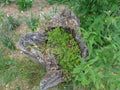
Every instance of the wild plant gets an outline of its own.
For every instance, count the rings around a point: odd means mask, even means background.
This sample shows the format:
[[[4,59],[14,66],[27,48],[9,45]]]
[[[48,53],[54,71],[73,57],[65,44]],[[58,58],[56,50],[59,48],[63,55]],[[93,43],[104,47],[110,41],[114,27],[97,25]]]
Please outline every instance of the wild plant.
[[[75,85],[75,89],[79,88],[85,90],[91,89],[94,90],[119,90],[120,88],[120,79],[119,81],[120,75],[119,69],[120,67],[120,46],[119,48],[120,42],[119,44],[120,40],[120,8],[119,6],[120,2],[117,0],[106,0],[102,1],[96,0],[79,0],[71,1],[71,2],[67,0],[47,0],[50,1],[52,3],[63,3],[68,5],[76,14],[80,20],[81,25],[79,29],[78,30],[79,34],[83,36],[84,37],[83,40],[87,45],[88,51],[88,55],[85,60],[81,59],[80,58],[80,63],[78,66],[76,63],[75,67],[72,72],[73,76],[73,81]]]
[[[32,14],[28,17],[25,17],[25,22],[28,27],[31,31],[35,31],[37,29],[39,22],[39,16],[36,16]]]
[[[16,3],[18,5],[18,9],[21,11],[24,11],[32,7],[33,0],[17,0]]]
[[[5,21],[3,22],[2,27],[5,31],[6,30],[10,31],[15,30],[18,26],[19,28],[20,24],[19,20],[15,19],[12,15],[7,15],[7,17]]]
[[[2,32],[1,30],[0,35],[0,43],[2,44],[6,47],[12,50],[15,50],[16,48],[16,47],[13,41],[12,36],[6,33],[7,32]]]
[[[80,51],[77,44],[71,34],[69,34],[63,29],[58,27],[52,30],[47,32],[47,46],[50,52],[56,55],[57,58],[61,67],[64,71],[64,75],[65,73],[68,81],[69,79],[69,81],[72,80],[72,76],[71,71],[73,71],[73,68],[74,70],[76,64],[79,65],[80,63]]]
[[[0,2],[0,6],[3,6],[11,3],[15,1],[16,0],[1,0]]]

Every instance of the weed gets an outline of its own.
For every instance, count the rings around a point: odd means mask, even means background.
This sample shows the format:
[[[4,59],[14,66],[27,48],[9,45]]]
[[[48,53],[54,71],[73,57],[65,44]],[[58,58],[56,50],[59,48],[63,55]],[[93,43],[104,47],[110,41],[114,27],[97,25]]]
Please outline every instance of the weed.
[[[2,20],[3,22],[4,13],[2,12],[0,12],[0,24],[1,22]]]
[[[49,12],[46,13],[42,12],[40,14],[40,18],[44,18],[46,21],[50,20],[51,17],[55,15],[58,11],[58,8],[57,7],[53,7],[51,8],[50,8]]]
[[[28,10],[27,9],[32,7],[32,2],[34,1],[30,0],[17,0],[16,3],[18,5],[18,9],[22,11]]]
[[[0,47],[0,58],[2,55],[2,49]]]
[[[1,20],[0,24],[1,22],[0,31],[0,43],[4,45],[6,47],[12,50],[15,50],[16,49],[16,45],[15,47],[13,40],[13,37],[15,34],[11,32],[11,31],[16,29],[20,24],[18,20],[15,19],[12,15],[8,15],[5,21],[3,19],[3,15],[1,12]]]
[[[50,19],[51,15],[47,13],[43,13],[39,14],[42,15],[40,17],[44,18],[46,21]]]
[[[16,1],[14,0],[1,0],[0,2],[0,6],[3,6],[10,3]]]
[[[14,44],[11,36],[6,34],[5,32],[0,32],[0,42],[6,47],[12,50],[15,50],[16,48],[16,46]]]
[[[48,0],[49,3],[52,4],[56,3],[61,4],[65,4],[65,2],[70,2],[68,1],[70,0]],[[73,3],[74,2],[76,2],[71,0],[69,1]]]
[[[4,16],[4,13],[2,12],[0,12],[0,30],[2,27],[3,20]]]
[[[59,62],[60,66],[64,69],[64,73],[66,74],[68,80],[72,80],[71,73],[71,72],[73,69],[74,67],[75,69],[75,65],[80,64],[79,60],[80,58],[80,54],[79,49],[77,44],[72,37],[72,35],[67,33],[66,31],[60,28],[55,28],[55,29],[48,32],[47,33],[47,42],[48,40],[47,45],[48,49],[50,49],[50,52],[56,55],[58,60],[59,60]]]
[[[28,27],[31,31],[35,31],[37,29],[39,22],[39,17],[32,14],[31,15],[30,17],[25,17],[25,22]]]
[[[119,59],[120,53],[120,46],[119,48],[120,42],[120,15],[119,17],[120,12],[120,8],[119,6],[120,2],[117,0],[105,0],[101,1],[97,0],[77,0],[73,1],[71,0],[71,2],[67,0],[49,0],[50,3],[63,3],[68,5],[73,9],[76,14],[80,19],[81,23],[81,26],[79,30],[78,30],[80,34],[81,34],[84,36],[83,40],[87,45],[88,50],[89,54],[84,62],[82,59],[78,59],[80,60],[79,66],[77,63],[75,66],[75,68],[73,68],[73,71],[71,70],[73,77],[74,78],[73,81],[76,85],[75,89],[77,89],[79,87],[84,89],[82,90],[89,90],[87,89],[98,90],[115,90],[120,89],[120,80],[117,78],[120,78],[120,74],[119,70],[120,66],[120,57]]]
[[[5,30],[10,31],[15,30],[20,24],[19,20],[15,19],[12,15],[7,15],[7,20],[3,22],[2,28]]]

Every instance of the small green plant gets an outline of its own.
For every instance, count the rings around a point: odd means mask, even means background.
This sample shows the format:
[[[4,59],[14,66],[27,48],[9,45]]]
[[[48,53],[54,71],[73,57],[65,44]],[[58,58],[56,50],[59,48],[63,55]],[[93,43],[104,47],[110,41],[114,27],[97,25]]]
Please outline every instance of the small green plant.
[[[4,15],[4,13],[2,12],[0,12],[0,29],[1,31],[3,21]]]
[[[32,2],[34,1],[30,0],[17,0],[16,3],[18,5],[18,9],[21,11],[23,11],[27,10],[27,9],[32,7]]]
[[[12,15],[7,15],[7,17],[6,21],[3,22],[2,27],[4,29],[10,31],[15,30],[19,25],[20,27],[20,23],[19,20],[15,19]]]
[[[30,17],[25,17],[25,22],[28,27],[31,31],[35,31],[37,29],[39,22],[39,17],[32,14],[31,15]]]
[[[6,47],[12,50],[15,50],[16,48],[16,47],[13,42],[12,37],[8,34],[4,32],[0,32],[0,42]]]
[[[10,31],[17,29],[16,28],[20,26],[20,24],[19,20],[15,19],[12,15],[7,15],[7,17],[6,21],[4,21],[2,26],[3,28],[4,29]]]
[[[14,0],[1,0],[0,2],[0,6],[3,6],[10,3],[16,1]]]
[[[63,4],[64,3],[65,5],[65,2],[69,2],[69,1],[70,0],[46,0],[51,4],[58,3],[59,4]],[[76,1],[72,1],[72,0],[70,2],[72,2],[72,3]]]
[[[77,44],[74,40],[71,34],[69,34],[63,29],[58,27],[58,28],[53,29],[53,30],[47,32],[47,41],[48,39],[47,46],[49,50],[50,48],[50,52],[56,55],[58,60],[59,60],[59,63],[62,69],[64,69],[64,75],[65,73],[67,77],[67,81],[68,79],[69,81],[73,79],[72,78],[71,70],[72,72],[75,67],[75,65],[79,65],[80,63],[80,59],[79,61],[80,57],[80,51]]]
[[[2,20],[3,22],[4,13],[2,12],[0,12],[0,24],[1,22]]]
[[[1,20],[0,24],[1,22],[0,31],[0,43],[4,45],[6,47],[12,50],[15,50],[16,49],[16,45],[15,47],[13,40],[13,35],[14,35],[11,31],[16,29],[20,24],[18,20],[17,20],[12,16],[10,15],[9,14],[4,22],[3,18],[3,14],[1,12]]]

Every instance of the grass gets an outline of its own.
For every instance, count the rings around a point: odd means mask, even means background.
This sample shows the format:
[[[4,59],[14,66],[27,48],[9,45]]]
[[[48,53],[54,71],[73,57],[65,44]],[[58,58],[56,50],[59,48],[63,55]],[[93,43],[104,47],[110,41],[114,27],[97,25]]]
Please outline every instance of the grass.
[[[23,17],[25,18],[25,22],[28,27],[31,31],[35,31],[37,29],[39,22],[39,16],[36,16],[32,14],[28,17]]]
[[[16,46],[14,45],[13,36],[16,34],[13,32],[11,32],[20,26],[20,24],[19,20],[15,19],[12,15],[7,15],[6,20],[3,20],[4,15],[1,11],[1,17],[0,15],[1,19],[1,20],[0,24],[1,22],[0,30],[0,43],[4,45],[6,47],[12,50],[15,50],[16,48]]]
[[[7,15],[7,20],[3,22],[3,29],[13,31],[11,30],[15,30],[18,26],[19,28],[20,23],[18,19],[16,19],[11,15]]]
[[[0,21],[2,21],[4,16],[4,13],[2,12],[0,12]]]
[[[43,68],[38,65],[37,65],[30,60],[26,58],[25,61],[18,61],[8,57],[0,57],[0,69],[1,67],[0,72],[0,85],[1,83],[0,87],[1,85],[5,90],[6,85],[10,85],[9,84],[14,82],[15,85],[15,81],[18,80],[17,82],[17,86],[10,86],[10,89],[8,90],[12,90],[16,88],[17,87],[19,87],[19,89],[22,89],[22,87],[20,87],[20,83],[24,83],[21,81],[25,81],[23,82],[26,83],[24,82],[29,83],[29,89],[32,88],[37,85],[39,86],[39,82],[41,78],[44,74],[44,70],[45,72],[44,68]]]
[[[57,28],[52,31],[48,32],[48,47],[50,47],[57,46],[53,48],[51,48],[51,53],[57,54],[56,55],[59,60],[60,66],[64,69],[64,73],[65,73],[70,77],[66,79],[72,82],[64,83],[59,85],[52,89],[61,90],[96,90],[119,90],[120,88],[120,69],[119,71],[120,65],[120,25],[120,5],[119,7],[120,1],[118,0],[106,0],[102,1],[96,0],[48,0],[50,4],[55,4],[53,3],[61,4],[65,4],[69,6],[76,14],[80,20],[81,25],[79,29],[78,30],[80,35],[83,35],[83,40],[87,45],[89,54],[88,54],[87,58],[83,60],[79,55],[79,54],[76,43],[72,38],[72,36],[66,33],[63,29]],[[13,16],[9,18],[5,16],[3,12],[0,12],[0,90],[4,90],[8,89],[5,87],[7,87],[11,90],[39,90],[39,82],[41,78],[44,74],[44,68],[43,68],[38,65],[37,65],[27,58],[23,58],[23,60],[19,60],[21,59],[16,57],[12,58],[6,54],[5,53],[5,52],[9,53],[9,50],[6,48],[9,48],[11,52],[16,53],[17,49],[14,49],[15,43],[14,39],[13,37],[15,33],[18,26],[17,21]],[[33,32],[36,29],[38,20],[36,17],[32,17],[29,19],[28,17],[28,28],[30,24],[30,28]],[[18,8],[21,10],[26,10],[32,6],[30,2],[30,4],[25,4],[25,7],[22,7],[23,6],[25,2],[23,2],[17,5],[23,8],[23,9]],[[7,24],[9,25],[6,24],[5,28],[2,27],[3,22],[9,23]],[[49,20],[49,14],[47,17],[47,15],[43,17]],[[15,26],[14,30],[12,27],[14,27]],[[18,38],[18,36],[15,37]]]
[[[1,0],[0,2],[0,6],[3,6],[11,3],[15,1],[16,0]]]
[[[0,35],[1,39],[0,38],[1,41],[0,42],[6,47],[12,50],[15,50],[16,48],[16,46],[15,46],[11,36],[9,36],[4,33],[0,33],[1,37]]]
[[[75,69],[75,64],[80,63],[79,60],[80,62],[79,58],[80,60],[80,51],[77,44],[74,40],[71,34],[68,34],[65,30],[58,27],[56,28],[55,29],[48,32],[47,33],[47,42],[48,40],[47,45],[48,49],[50,49],[49,51],[57,56],[57,58],[59,61],[59,65],[60,65],[63,70],[64,68],[64,74],[66,74],[67,78],[67,80],[71,81],[72,79],[71,71],[72,71],[74,67]]]
[[[24,11],[32,7],[33,0],[17,0],[16,3],[18,5],[18,9],[21,11]]]
[[[31,90],[29,89],[35,90],[39,90],[39,83],[41,78],[44,74],[45,70],[44,68],[36,64],[29,59],[28,58],[24,58],[24,62],[23,59],[21,62],[20,58],[18,58],[13,54],[16,54],[17,49],[15,44],[16,40],[15,38],[18,38],[18,36],[15,30],[16,29],[17,29],[20,24],[18,19],[16,19],[12,16],[11,15],[6,17],[5,16],[3,12],[0,12],[0,16],[1,22],[0,20],[1,25],[0,28],[0,90],[7,90],[5,89],[9,88],[9,90]],[[11,52],[13,56],[11,57]],[[5,17],[6,19],[6,20],[4,19]]]
[[[18,49],[16,47],[16,42],[18,42],[19,34],[20,32],[16,30],[20,30],[18,28],[20,25],[21,24],[20,21],[24,19],[22,18],[21,17],[19,21],[19,19],[14,17],[14,15],[10,15],[9,12],[6,16],[6,12],[0,12],[0,90],[8,90],[6,89],[13,90],[39,90],[39,85],[41,78],[42,77],[43,77],[45,70],[44,68],[31,61],[30,59],[26,58],[24,58],[21,60],[22,57],[16,56],[18,53]],[[38,18],[35,17],[35,22],[38,21]],[[34,19],[33,21],[30,21],[30,23],[34,23]],[[33,16],[32,18],[34,18]],[[19,54],[20,56],[20,53]]]
[[[119,31],[120,33],[120,26],[119,28],[120,22],[120,15],[119,17],[120,11],[119,6],[120,2],[116,0],[115,1],[109,0],[100,1],[98,0],[79,0],[71,1],[71,2],[67,0],[48,0],[50,4],[56,3],[61,4],[67,4],[76,14],[80,20],[81,22],[81,26],[78,30],[79,34],[83,35],[83,40],[87,45],[89,54],[85,60],[80,59],[80,61],[79,65],[75,65],[76,67],[71,71],[74,77],[73,81],[75,85],[75,88],[81,87],[86,90],[90,89],[95,90],[101,90],[99,89],[106,90],[115,90],[120,89],[120,80],[117,78],[120,78],[120,73],[118,69],[119,69],[120,65],[120,60],[119,58],[120,54],[119,50],[120,52],[119,44],[120,46],[120,36]]]

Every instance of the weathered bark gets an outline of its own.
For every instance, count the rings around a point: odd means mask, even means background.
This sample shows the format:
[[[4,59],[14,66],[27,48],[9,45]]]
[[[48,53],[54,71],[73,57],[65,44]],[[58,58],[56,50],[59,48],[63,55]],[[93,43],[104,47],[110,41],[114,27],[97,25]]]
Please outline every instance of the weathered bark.
[[[82,41],[82,36],[80,36],[76,29],[79,27],[80,27],[79,21],[73,12],[68,9],[65,9],[59,13],[51,18],[50,20],[45,23],[47,30],[42,29],[40,32],[36,32],[28,33],[24,35],[22,35],[18,43],[18,47],[24,54],[33,59],[33,61],[38,63],[46,67],[46,73],[42,80],[40,82],[40,90],[45,90],[50,87],[52,87],[62,82],[64,82],[64,75],[62,74],[62,70],[60,68],[58,64],[58,60],[56,59],[55,55],[48,53],[44,53],[41,51],[40,51],[38,47],[39,47],[46,42],[45,38],[46,36],[46,32],[54,28],[60,26],[58,27],[65,28],[63,29],[67,31],[65,32],[71,33],[78,44],[81,53],[81,57],[85,58],[87,55],[87,48],[85,43],[83,42]]]

